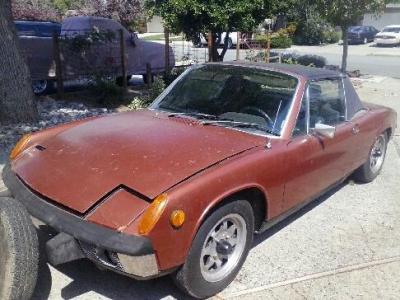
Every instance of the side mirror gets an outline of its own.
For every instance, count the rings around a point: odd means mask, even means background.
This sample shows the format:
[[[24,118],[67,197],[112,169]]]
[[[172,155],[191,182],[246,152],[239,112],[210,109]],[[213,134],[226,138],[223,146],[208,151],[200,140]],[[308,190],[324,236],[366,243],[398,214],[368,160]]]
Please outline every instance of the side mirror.
[[[336,127],[320,123],[316,123],[315,125],[314,132],[322,136],[330,138],[333,138],[335,134]]]

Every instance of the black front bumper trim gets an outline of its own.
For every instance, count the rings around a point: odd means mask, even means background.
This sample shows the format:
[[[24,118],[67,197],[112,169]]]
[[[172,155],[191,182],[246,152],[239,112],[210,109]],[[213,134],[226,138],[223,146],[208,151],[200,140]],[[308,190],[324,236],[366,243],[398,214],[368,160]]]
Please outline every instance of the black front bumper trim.
[[[135,256],[150,254],[155,253],[150,240],[146,237],[130,235],[118,232],[114,230],[89,222],[74,215],[54,205],[43,199],[30,190],[16,175],[11,169],[10,164],[7,164],[3,171],[3,180],[14,198],[22,203],[27,209],[32,216],[42,221],[59,232],[67,233],[76,239],[96,246],[107,250],[124,254]]]

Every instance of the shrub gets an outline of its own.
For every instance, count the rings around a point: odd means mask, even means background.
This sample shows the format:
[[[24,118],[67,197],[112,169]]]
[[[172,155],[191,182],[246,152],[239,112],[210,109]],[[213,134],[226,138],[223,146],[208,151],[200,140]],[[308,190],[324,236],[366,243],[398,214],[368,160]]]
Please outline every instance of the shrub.
[[[283,33],[279,33],[277,34],[272,36],[271,39],[271,48],[290,48],[292,45],[292,40],[289,36],[288,34]]]
[[[180,68],[174,67],[176,68],[173,68],[168,76],[164,76],[163,79],[166,85],[168,85],[170,84],[185,71],[186,71],[187,67],[178,67]]]
[[[109,78],[96,75],[90,87],[91,91],[95,94],[98,103],[104,105],[113,105],[117,103],[122,101],[123,95],[123,89],[116,84],[114,78]]]
[[[271,48],[290,48],[292,44],[292,40],[288,34],[286,30],[279,30],[278,32],[271,34],[270,39],[271,42],[270,45]],[[263,48],[266,48],[268,43],[268,35],[264,34],[261,34],[256,36],[256,41],[260,43]]]
[[[323,43],[329,44],[338,43],[341,37],[341,34],[338,32],[332,29],[328,29],[328,30],[323,31]]]
[[[166,86],[164,81],[162,77],[158,76],[157,75],[154,79],[154,81],[149,90],[148,101],[149,103],[155,100],[164,90]]]
[[[323,27],[321,23],[317,20],[313,18],[310,18],[303,23],[299,25],[297,29],[295,34],[294,39],[295,44],[304,45],[317,45],[322,43],[323,41]]]
[[[148,105],[143,97],[136,97],[130,102],[131,103],[127,105],[129,109],[134,110],[141,109],[147,107]]]
[[[293,52],[280,52],[282,64],[283,63],[292,64],[299,64],[307,66],[312,66],[320,68],[322,68],[326,66],[327,62],[326,58],[321,56],[315,55],[300,55],[299,53]],[[276,56],[280,54],[277,52],[271,52],[271,56]]]
[[[319,68],[323,68],[327,63],[327,62],[326,58],[318,55],[302,55],[297,58],[298,65],[299,64],[307,66],[314,66]]]

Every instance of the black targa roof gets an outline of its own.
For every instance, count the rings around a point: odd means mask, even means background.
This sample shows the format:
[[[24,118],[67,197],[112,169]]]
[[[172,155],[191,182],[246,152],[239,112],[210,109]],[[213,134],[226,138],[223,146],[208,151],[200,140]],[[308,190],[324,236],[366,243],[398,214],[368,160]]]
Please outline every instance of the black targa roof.
[[[303,77],[309,80],[314,80],[323,78],[334,77],[340,77],[342,76],[340,72],[321,68],[311,67],[295,64],[270,63],[268,64],[261,62],[236,61],[231,62],[225,62],[220,64],[248,67],[252,67],[252,66],[263,69],[286,73]]]

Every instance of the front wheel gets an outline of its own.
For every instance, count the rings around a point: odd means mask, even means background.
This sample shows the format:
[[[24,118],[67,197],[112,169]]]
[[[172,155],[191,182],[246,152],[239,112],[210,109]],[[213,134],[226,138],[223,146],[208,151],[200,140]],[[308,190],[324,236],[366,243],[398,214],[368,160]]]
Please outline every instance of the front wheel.
[[[356,180],[363,183],[367,183],[373,181],[379,174],[382,168],[386,154],[387,145],[387,141],[388,137],[387,137],[386,133],[381,133],[376,139],[372,147],[371,147],[367,161],[360,167],[355,171],[354,176]]]
[[[236,276],[244,262],[252,245],[254,228],[254,218],[252,208],[248,201],[242,200],[238,200],[229,203],[215,210],[205,221],[201,226],[193,242],[185,263],[176,273],[174,279],[178,286],[186,293],[193,297],[202,299],[203,298],[210,297],[221,291],[231,283]]]
[[[38,263],[38,243],[37,234],[29,216],[22,204],[12,198],[0,197],[0,299],[17,300],[26,300],[30,299],[35,287],[37,277]]]

